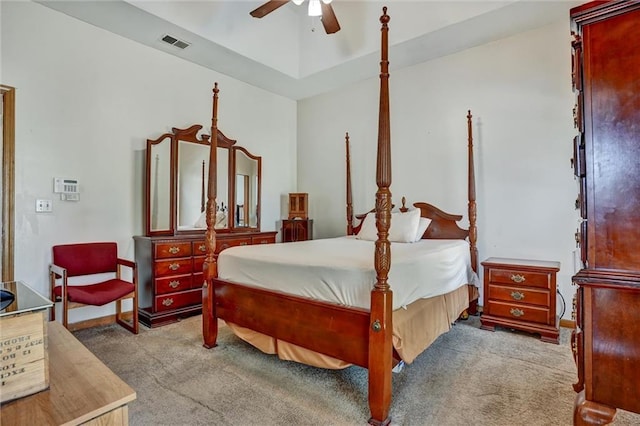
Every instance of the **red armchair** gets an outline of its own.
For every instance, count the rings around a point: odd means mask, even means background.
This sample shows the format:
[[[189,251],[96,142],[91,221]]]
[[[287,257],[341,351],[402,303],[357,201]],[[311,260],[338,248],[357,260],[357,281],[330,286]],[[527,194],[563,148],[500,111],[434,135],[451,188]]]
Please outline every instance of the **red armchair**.
[[[52,263],[49,268],[51,295],[53,302],[62,302],[63,325],[68,328],[68,310],[88,305],[101,306],[112,302],[116,302],[116,322],[134,334],[138,334],[138,315],[137,311],[138,297],[138,292],[136,280],[137,272],[136,263],[117,257],[117,244],[113,242],[94,242],[62,245],[55,245],[52,250]],[[92,275],[112,272],[115,276],[96,283],[88,284],[68,284],[68,277],[82,277],[89,283]],[[129,298],[133,299],[132,321],[128,321],[123,318],[122,301]],[[123,267],[131,268],[133,280],[127,281],[122,279],[121,272]],[[51,312],[51,320],[55,320],[55,305]]]

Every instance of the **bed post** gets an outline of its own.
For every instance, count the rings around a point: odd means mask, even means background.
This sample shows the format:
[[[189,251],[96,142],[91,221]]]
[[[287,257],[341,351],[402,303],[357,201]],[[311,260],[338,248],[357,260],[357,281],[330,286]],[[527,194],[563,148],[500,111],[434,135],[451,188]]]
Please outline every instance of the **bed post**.
[[[347,235],[353,235],[353,217],[352,194],[351,178],[350,161],[349,137],[348,132],[345,134],[346,156],[346,204],[347,226]]]
[[[391,154],[390,143],[388,65],[388,23],[391,19],[387,14],[387,8],[383,6],[383,14],[380,19],[381,25],[381,49],[380,96],[376,178],[378,189],[376,193],[376,225],[378,232],[378,238],[375,244],[374,260],[376,272],[376,283],[371,293],[370,325],[369,334],[369,383],[368,387],[371,416],[369,423],[373,425],[386,425],[390,424],[389,409],[391,400],[392,340],[392,292],[387,280],[391,264],[391,246],[388,236],[391,218],[391,193],[389,189],[391,182]]]
[[[476,212],[476,198],[475,183],[474,160],[473,147],[472,124],[472,115],[470,109],[467,116],[468,134],[468,213],[470,225],[469,228],[469,238],[470,246],[471,264],[473,269],[477,274],[478,270],[477,260],[478,254],[476,243],[477,239]]]
[[[202,301],[203,347],[210,348],[216,346],[218,331],[217,319],[215,313],[215,295],[212,280],[217,277],[217,266],[215,257],[216,239],[215,227],[217,186],[217,107],[218,93],[219,91],[217,81],[213,89],[213,104],[208,180],[208,189],[207,212],[206,217],[207,229],[205,237],[206,249],[206,257],[203,265],[204,281],[202,289]]]

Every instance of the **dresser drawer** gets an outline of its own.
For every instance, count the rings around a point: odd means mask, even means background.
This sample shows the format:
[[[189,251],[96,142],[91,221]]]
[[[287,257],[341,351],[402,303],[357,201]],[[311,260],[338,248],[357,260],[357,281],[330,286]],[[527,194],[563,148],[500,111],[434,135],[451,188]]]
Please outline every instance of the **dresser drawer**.
[[[192,252],[193,256],[202,256],[206,255],[206,244],[205,240],[201,240],[199,241],[194,241],[193,243]]]
[[[506,284],[549,289],[551,284],[551,274],[546,273],[517,270],[497,268],[489,268],[489,283]]]
[[[251,236],[243,237],[228,238],[220,239],[216,240],[216,254],[227,248],[235,246],[251,245]]]
[[[193,268],[192,259],[190,258],[182,259],[175,259],[156,261],[154,267],[156,277],[161,277],[171,275],[178,275],[191,274]]]
[[[155,244],[154,257],[156,259],[169,258],[184,257],[191,256],[192,252],[192,243],[189,241],[185,241],[181,242],[167,242],[159,243]]]
[[[171,276],[172,277],[160,278],[155,280],[155,288],[156,294],[163,294],[186,290],[190,289],[192,285],[192,274],[187,275]]]
[[[491,315],[515,320],[539,323],[544,324],[548,323],[549,314],[549,310],[548,308],[511,303],[500,302],[489,300],[487,313]]]
[[[178,309],[187,306],[201,304],[202,302],[202,294],[201,290],[189,290],[189,291],[178,293],[171,293],[155,297],[154,304],[154,311],[159,312]]]
[[[271,236],[272,235],[262,235],[260,236],[256,236],[252,237],[252,244],[266,244],[275,243],[275,235]]]
[[[504,286],[489,284],[489,299],[510,302],[516,302],[529,305],[537,305],[545,307],[550,306],[550,294],[549,290],[540,290],[531,288],[511,286]]]

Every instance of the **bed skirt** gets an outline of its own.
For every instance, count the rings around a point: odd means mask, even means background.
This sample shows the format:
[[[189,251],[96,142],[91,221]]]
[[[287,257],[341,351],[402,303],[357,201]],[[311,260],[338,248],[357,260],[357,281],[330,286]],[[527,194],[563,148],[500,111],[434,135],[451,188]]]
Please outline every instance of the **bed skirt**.
[[[398,309],[393,312],[393,345],[397,353],[406,364],[410,363],[442,334],[450,330],[452,325],[463,311],[469,307],[469,301],[478,299],[478,288],[473,285],[465,285],[447,294],[424,299],[420,299],[403,308]],[[293,361],[317,367],[331,369],[342,369],[352,365],[343,361],[272,337],[232,323],[227,323],[228,327],[239,337],[267,354],[277,354],[280,359]]]

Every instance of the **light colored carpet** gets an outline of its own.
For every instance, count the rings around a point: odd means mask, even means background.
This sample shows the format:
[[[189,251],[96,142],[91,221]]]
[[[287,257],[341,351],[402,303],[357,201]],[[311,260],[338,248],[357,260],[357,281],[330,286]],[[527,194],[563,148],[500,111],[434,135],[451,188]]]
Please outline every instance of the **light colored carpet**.
[[[153,330],[142,326],[139,336],[133,335],[116,325],[78,331],[73,334],[137,392],[137,399],[129,406],[130,424],[138,425],[364,425],[369,417],[367,398],[367,371],[356,366],[341,370],[325,370],[280,360],[274,356],[264,354],[233,335],[227,327],[221,327],[217,347],[209,350],[202,347],[201,317],[197,316]],[[458,322],[449,333],[442,336],[410,365],[393,377],[392,425],[570,425],[575,394],[571,386],[577,375],[568,342],[569,330],[563,328],[561,345],[540,342],[535,336],[506,330],[492,332],[479,329],[479,318],[473,317],[468,321]],[[614,425],[640,425],[640,415],[619,411]]]

